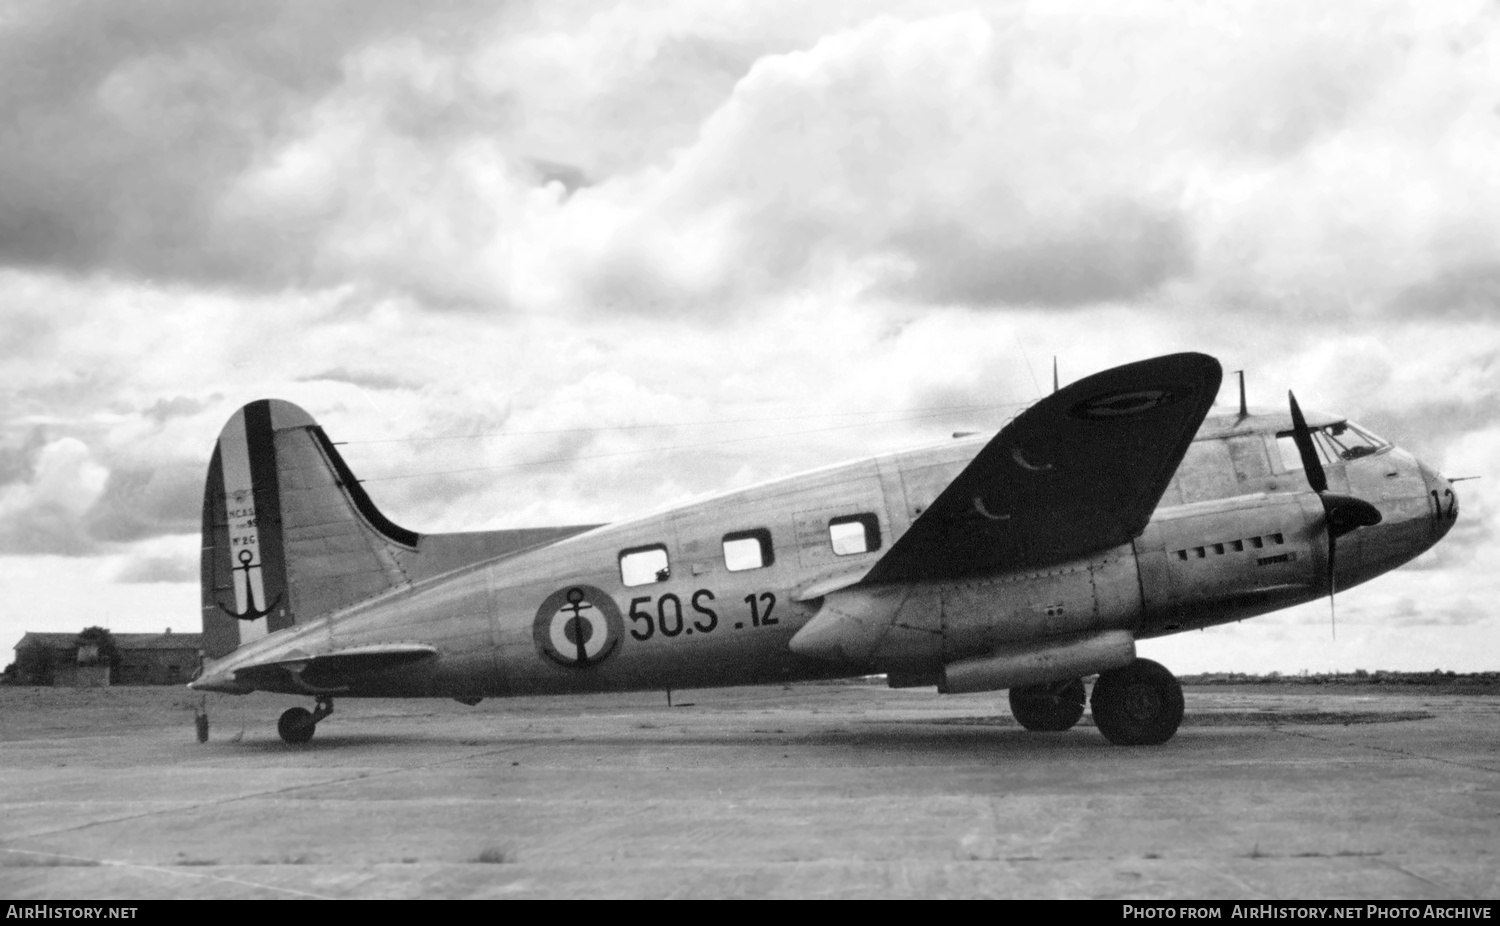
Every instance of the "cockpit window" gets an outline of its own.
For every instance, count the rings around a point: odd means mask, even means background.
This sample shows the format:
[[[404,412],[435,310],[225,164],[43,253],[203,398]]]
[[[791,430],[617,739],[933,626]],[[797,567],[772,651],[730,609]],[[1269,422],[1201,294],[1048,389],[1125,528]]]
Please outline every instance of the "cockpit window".
[[[1391,444],[1349,421],[1309,429],[1321,462],[1326,465],[1372,455],[1388,448]],[[1291,432],[1283,432],[1277,435],[1284,465],[1287,470],[1298,470],[1304,467]]]
[[[1341,422],[1323,429],[1328,439],[1339,448],[1340,459],[1348,460],[1363,456],[1371,455],[1389,447],[1389,443],[1350,422]]]

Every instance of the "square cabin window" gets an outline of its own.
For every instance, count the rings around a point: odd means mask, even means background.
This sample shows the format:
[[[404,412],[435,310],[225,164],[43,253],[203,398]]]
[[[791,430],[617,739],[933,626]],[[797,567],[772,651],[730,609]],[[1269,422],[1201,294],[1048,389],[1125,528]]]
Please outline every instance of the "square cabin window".
[[[834,553],[841,556],[853,555],[878,550],[881,544],[878,520],[875,515],[869,513],[834,518],[829,523],[830,540]]]
[[[621,552],[619,556],[620,571],[622,583],[628,587],[667,581],[670,577],[670,569],[667,551],[665,545],[658,544],[649,546],[628,549]]]
[[[755,569],[770,566],[775,560],[769,531],[763,528],[732,533],[723,536],[723,548],[724,562],[727,569],[734,572]]]

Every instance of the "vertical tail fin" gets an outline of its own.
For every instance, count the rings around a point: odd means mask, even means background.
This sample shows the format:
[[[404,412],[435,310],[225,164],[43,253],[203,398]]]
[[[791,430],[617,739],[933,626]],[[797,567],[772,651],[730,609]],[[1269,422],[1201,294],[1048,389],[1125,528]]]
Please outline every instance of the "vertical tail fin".
[[[201,587],[205,655],[215,660],[266,635],[467,565],[544,546],[599,526],[582,525],[442,534],[419,534],[396,525],[378,510],[320,426],[303,409],[282,400],[257,400],[235,412],[221,431],[210,462],[203,501]]]
[[[279,400],[258,400],[236,411],[222,430],[210,462],[203,503],[201,577],[204,653],[214,659],[272,632],[409,584],[408,561],[414,556],[421,536],[394,524],[378,511],[317,423],[301,407]]]

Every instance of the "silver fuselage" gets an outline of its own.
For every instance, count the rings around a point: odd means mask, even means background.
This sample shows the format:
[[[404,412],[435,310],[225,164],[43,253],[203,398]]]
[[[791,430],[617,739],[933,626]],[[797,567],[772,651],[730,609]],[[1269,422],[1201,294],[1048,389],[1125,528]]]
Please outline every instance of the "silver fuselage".
[[[1041,571],[1001,572],[890,588],[856,583],[985,445],[984,435],[797,475],[597,528],[537,549],[477,562],[265,637],[209,664],[194,687],[226,691],[251,690],[233,676],[237,666],[406,641],[436,647],[436,658],[359,678],[328,692],[348,696],[477,697],[719,686],[888,673],[894,682],[929,683],[948,665],[1003,648],[1104,631],[1126,631],[1138,639],[1236,621],[1329,594],[1324,509],[1294,460],[1289,467],[1276,438],[1292,426],[1282,412],[1208,417],[1143,533],[1129,543]],[[1326,466],[1331,491],[1356,496],[1377,506],[1383,520],[1339,538],[1335,580],[1342,590],[1406,563],[1439,541],[1455,520],[1458,505],[1449,482],[1402,449],[1386,445],[1377,452]],[[574,586],[608,597],[618,612],[618,631],[607,659],[575,665],[562,637],[546,638],[548,614]],[[824,606],[836,606],[891,627],[851,658],[793,651],[790,641]],[[840,553],[830,538],[830,521],[852,515],[874,515],[879,545],[862,552]],[[769,561],[755,568],[728,569],[724,539],[759,531],[770,536]],[[669,565],[639,584],[625,585],[622,552],[661,548]],[[298,693],[319,693],[290,676],[254,687]],[[1309,414],[1314,425],[1339,419]]]

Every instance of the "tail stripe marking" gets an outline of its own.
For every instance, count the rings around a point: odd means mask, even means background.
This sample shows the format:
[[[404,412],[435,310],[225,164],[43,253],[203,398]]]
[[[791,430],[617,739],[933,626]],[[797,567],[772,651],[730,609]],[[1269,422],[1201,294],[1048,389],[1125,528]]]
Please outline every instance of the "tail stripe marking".
[[[245,426],[249,472],[258,500],[256,527],[266,595],[259,598],[270,611],[266,619],[268,632],[273,632],[293,626],[295,622],[290,610],[292,603],[288,599],[278,464],[271,400],[257,400],[245,406]]]
[[[227,552],[232,570],[235,599],[234,617],[247,617],[252,607],[251,598],[257,603],[265,603],[263,568],[257,522],[257,507],[249,451],[247,408],[237,411],[221,434],[219,442],[222,463],[223,491],[228,527],[229,548]],[[241,646],[267,635],[267,623],[256,619],[238,621]]]

